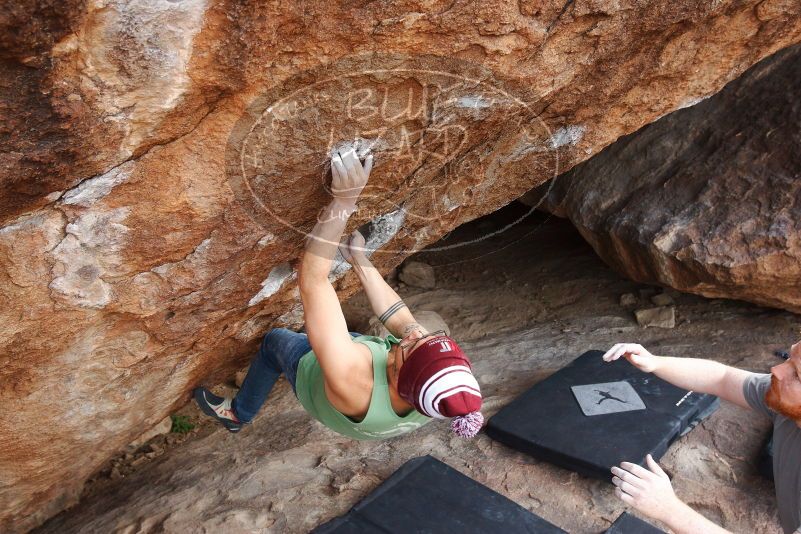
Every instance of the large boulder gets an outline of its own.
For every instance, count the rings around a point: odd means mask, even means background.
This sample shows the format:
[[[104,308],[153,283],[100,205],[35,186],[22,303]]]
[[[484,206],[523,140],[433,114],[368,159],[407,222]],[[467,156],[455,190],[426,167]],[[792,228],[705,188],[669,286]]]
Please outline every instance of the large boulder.
[[[111,455],[184,402],[195,384],[231,375],[248,360],[260,335],[271,326],[298,326],[302,320],[293,266],[326,196],[327,155],[343,143],[376,153],[376,168],[352,227],[371,221],[375,263],[384,272],[463,222],[490,212],[658,117],[706,97],[764,57],[801,40],[801,15],[796,1],[701,2],[681,0],[646,2],[481,2],[371,3],[124,0],[36,0],[8,5],[0,14],[0,111],[3,147],[0,151],[0,393],[0,532],[23,531],[77,500],[83,481]],[[341,265],[332,276],[343,299],[356,290],[356,278]]]
[[[661,284],[710,297],[735,298],[801,313],[801,117],[801,46],[795,46],[759,63],[716,95],[688,109],[678,111],[614,143],[596,156],[569,171],[554,183],[543,205],[552,212],[569,218],[602,258],[616,270],[637,281]]]

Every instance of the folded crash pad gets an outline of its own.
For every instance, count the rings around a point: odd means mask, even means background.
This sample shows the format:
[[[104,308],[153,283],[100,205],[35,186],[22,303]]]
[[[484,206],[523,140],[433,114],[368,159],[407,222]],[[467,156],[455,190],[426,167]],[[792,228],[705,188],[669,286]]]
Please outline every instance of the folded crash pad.
[[[664,532],[649,523],[638,518],[626,512],[621,514],[604,534],[664,534]]]
[[[714,411],[720,405],[716,397],[682,390],[650,374],[641,372],[624,359],[609,363],[602,361],[602,351],[588,351],[565,367],[529,389],[489,420],[486,431],[489,436],[515,449],[579,473],[611,482],[610,468],[624,461],[645,465],[645,456],[650,453],[657,461],[665,453],[670,444]]]
[[[562,530],[501,495],[430,456],[424,456],[410,460],[398,469],[394,474],[354,507],[345,515],[323,524],[312,532],[320,534],[409,533],[450,534],[457,532],[461,534],[497,532],[513,532],[546,534],[565,533]]]

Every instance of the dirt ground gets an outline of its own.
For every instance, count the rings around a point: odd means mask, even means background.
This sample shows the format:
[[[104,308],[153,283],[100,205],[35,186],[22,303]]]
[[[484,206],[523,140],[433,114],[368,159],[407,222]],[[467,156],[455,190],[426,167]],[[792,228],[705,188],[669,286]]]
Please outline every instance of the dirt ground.
[[[583,477],[516,452],[482,435],[472,441],[451,437],[446,424],[435,422],[413,433],[384,442],[356,442],[330,432],[309,418],[281,379],[255,423],[235,436],[211,424],[191,404],[180,411],[199,425],[190,434],[159,436],[136,451],[122,451],[89,483],[79,504],[47,522],[38,532],[226,532],[304,532],[348,510],[409,458],[429,453],[571,533],[603,532],[626,507],[614,496],[611,485]],[[519,394],[588,349],[605,349],[619,341],[637,341],[658,354],[705,357],[763,373],[779,361],[772,352],[789,347],[798,334],[799,316],[738,301],[716,300],[669,291],[678,310],[675,329],[640,328],[632,312],[662,290],[628,281],[608,269],[567,222],[535,213],[493,238],[462,247],[418,253],[414,259],[434,265],[438,285],[430,291],[399,285],[399,292],[412,309],[439,312],[471,358],[484,396],[484,415],[489,417]],[[661,462],[672,477],[677,494],[702,513],[737,533],[780,533],[772,484],[756,474],[755,460],[769,429],[768,422],[747,411],[724,403],[716,413],[672,446]],[[492,233],[524,214],[527,209],[515,202],[504,210],[456,229],[443,244],[459,243]],[[364,295],[357,295],[344,305],[351,329],[364,329],[370,314]],[[622,307],[620,296],[633,292],[639,304]]]

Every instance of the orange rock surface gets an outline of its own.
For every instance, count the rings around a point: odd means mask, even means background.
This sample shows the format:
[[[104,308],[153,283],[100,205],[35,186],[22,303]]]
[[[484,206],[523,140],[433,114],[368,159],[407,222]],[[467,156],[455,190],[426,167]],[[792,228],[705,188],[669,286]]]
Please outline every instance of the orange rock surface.
[[[300,324],[301,316],[292,267],[325,200],[326,159],[333,146],[347,142],[374,151],[378,165],[352,225],[375,222],[375,262],[384,272],[460,223],[490,212],[655,119],[713,93],[762,58],[801,39],[801,18],[798,2],[760,1],[705,3],[669,0],[644,3],[588,1],[548,2],[250,2],[202,0],[78,1],[37,0],[8,6],[0,15],[0,115],[2,122],[0,164],[0,356],[0,532],[24,531],[75,501],[85,479],[114,452],[169,414],[198,382],[228,376],[249,358],[258,337],[271,326]],[[342,268],[333,275],[342,297],[354,292],[355,279]]]

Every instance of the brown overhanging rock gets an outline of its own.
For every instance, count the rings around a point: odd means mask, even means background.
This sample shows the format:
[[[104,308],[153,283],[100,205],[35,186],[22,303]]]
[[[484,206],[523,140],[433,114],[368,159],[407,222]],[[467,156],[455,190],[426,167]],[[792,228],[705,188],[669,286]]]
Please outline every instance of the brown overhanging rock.
[[[343,4],[296,2],[272,4],[193,0],[182,2],[55,2],[39,0],[0,12],[0,45],[3,136],[0,156],[0,399],[5,407],[0,418],[0,531],[24,531],[76,501],[84,480],[116,451],[186,401],[194,385],[228,376],[248,361],[258,339],[271,326],[297,326],[303,321],[293,269],[307,233],[326,200],[327,157],[344,143],[376,154],[376,168],[350,227],[372,222],[375,264],[384,272],[463,222],[489,213],[592,156],[617,138],[715,92],[759,60],[801,39],[801,15],[797,4],[766,1],[705,3],[665,0],[630,6],[592,2],[433,2],[428,12],[410,12],[393,3]],[[354,275],[341,265],[332,277],[342,299],[356,291]]]
[[[801,46],[794,46],[760,62],[717,94],[690,108],[675,112],[622,139],[559,178],[549,192],[543,207],[572,221],[605,262],[629,278],[708,296],[733,298],[801,313],[801,149],[801,106],[797,103],[801,88]],[[540,190],[531,196],[540,198]]]

